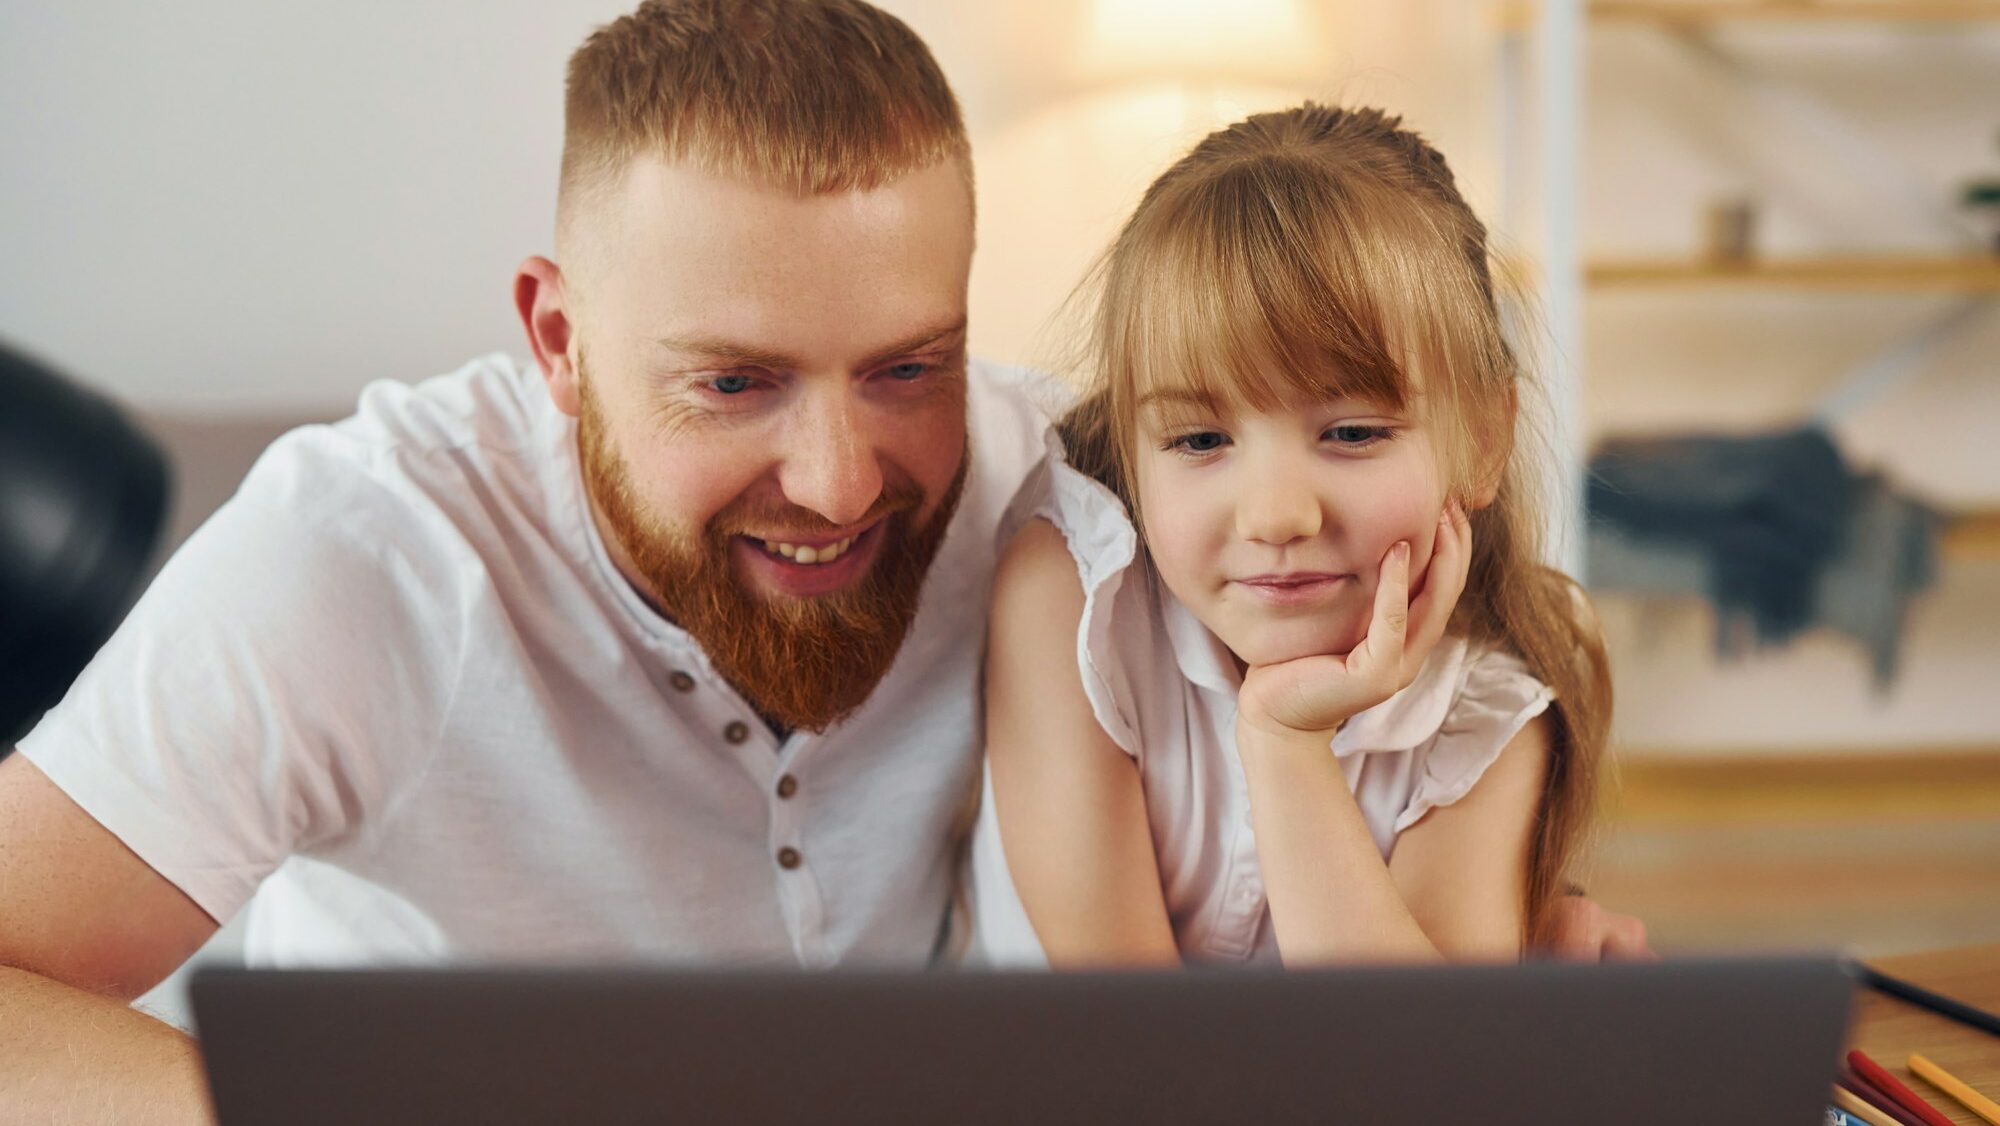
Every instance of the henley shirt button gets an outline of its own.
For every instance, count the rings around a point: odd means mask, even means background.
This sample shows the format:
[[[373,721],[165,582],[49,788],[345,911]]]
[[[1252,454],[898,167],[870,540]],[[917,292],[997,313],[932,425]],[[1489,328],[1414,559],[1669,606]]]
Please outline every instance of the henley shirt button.
[[[798,850],[789,846],[780,849],[777,854],[777,860],[781,868],[788,870],[795,870],[802,864],[802,857]]]
[[[798,782],[794,776],[787,774],[778,779],[776,790],[777,796],[781,799],[788,799],[794,796],[798,788]]]
[[[723,736],[726,742],[732,745],[740,745],[748,739],[750,733],[748,725],[741,721],[732,721],[723,728]]]
[[[670,675],[670,682],[672,687],[681,692],[691,691],[695,685],[694,678],[686,672],[677,670]]]

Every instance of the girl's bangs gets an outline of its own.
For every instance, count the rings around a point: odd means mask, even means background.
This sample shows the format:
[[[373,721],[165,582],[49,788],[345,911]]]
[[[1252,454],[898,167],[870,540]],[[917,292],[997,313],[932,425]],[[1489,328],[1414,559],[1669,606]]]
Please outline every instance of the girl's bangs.
[[[1242,177],[1220,177],[1161,224],[1149,252],[1134,255],[1113,288],[1124,290],[1124,300],[1107,302],[1106,312],[1123,322],[1107,325],[1113,370],[1129,385],[1132,403],[1153,395],[1214,408],[1233,406],[1267,412],[1288,401],[1354,398],[1402,411],[1414,396],[1404,361],[1407,334],[1390,331],[1416,312],[1398,282],[1416,266],[1380,243],[1368,245],[1333,223],[1302,223],[1303,216],[1326,212],[1323,201],[1308,201],[1290,216],[1273,202],[1270,183],[1231,184]]]

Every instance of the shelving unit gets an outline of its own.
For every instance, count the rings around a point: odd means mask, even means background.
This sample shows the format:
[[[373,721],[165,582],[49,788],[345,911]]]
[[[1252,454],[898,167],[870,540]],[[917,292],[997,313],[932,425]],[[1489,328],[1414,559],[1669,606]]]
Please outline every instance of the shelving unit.
[[[1956,295],[1977,299],[2000,295],[2000,254],[1967,252],[1962,254],[1826,255],[1800,258],[1690,259],[1607,259],[1590,262],[1584,271],[1586,286],[1599,291],[1669,288]],[[1750,23],[1883,23],[1925,25],[2000,22],[2000,2],[1990,0],[1589,0],[1584,10],[1592,23],[1651,23],[1683,36],[1699,36],[1717,26]],[[1948,560],[2000,560],[2000,509],[1960,513],[1948,526],[1939,549]],[[1938,336],[1955,330],[1951,317],[1930,331]],[[1919,352],[1931,342],[1918,338],[1912,349]],[[1880,372],[1860,377],[1880,381]]]
[[[1932,221],[1937,250],[1732,258],[1697,251],[1684,256],[1584,258],[1582,250],[1581,121],[1577,115],[1533,102],[1572,92],[1580,104],[1592,29],[1606,24],[1632,27],[1678,45],[1714,80],[1741,84],[1745,104],[1793,126],[1792,135],[1824,143],[1827,155],[1851,161],[1872,150],[1874,136],[1850,125],[1812,90],[1797,87],[1744,51],[1765,39],[1733,39],[1735,29],[1785,25],[1880,25],[1912,28],[1913,43],[1936,43],[1973,23],[2000,27],[2000,0],[1529,0],[1496,4],[1502,38],[1501,118],[1506,143],[1502,227],[1523,234],[1537,261],[1521,275],[1535,278],[1540,292],[1581,305],[1591,296],[1715,292],[1717,301],[1755,294],[1867,295],[1937,301],[1937,315],[1889,339],[1875,356],[1858,356],[1851,370],[1827,372],[1827,390],[1800,415],[1831,423],[1902,387],[1944,343],[1974,324],[1988,323],[2000,298],[2000,255],[1980,246],[1954,222]],[[2000,506],[1981,506],[1952,514],[1938,548],[1949,564],[2000,562]],[[1882,207],[1907,206],[1911,217],[1948,221],[1949,205],[1935,187],[1889,160],[1877,172]],[[1583,351],[1584,319],[1577,314],[1548,318],[1548,352],[1579,359]],[[1582,387],[1592,376],[1571,367],[1552,382],[1559,413],[1579,417]],[[1566,452],[1581,462],[1581,445]]]
[[[1643,917],[1661,950],[1682,951],[1847,942],[1863,948],[1905,949],[2000,933],[1991,895],[2000,839],[2000,730],[1969,712],[1981,706],[1996,658],[1982,636],[1992,625],[1993,564],[2000,563],[2000,506],[1953,513],[1937,547],[1950,576],[1917,615],[1938,645],[1909,651],[1895,701],[1879,717],[1861,704],[1869,689],[1836,644],[1815,636],[1781,657],[1717,671],[1698,594],[1664,607],[1624,600],[1601,606],[1621,669],[1621,727],[1604,799],[1605,838],[1587,884],[1605,903]],[[1584,256],[1582,123],[1577,114],[1532,104],[1565,89],[1580,99],[1592,28],[1606,24],[1683,49],[1699,80],[1733,83],[1747,109],[1842,160],[1866,159],[1875,136],[1843,129],[1837,110],[1761,63],[1766,45],[1900,40],[1935,48],[1972,21],[2000,21],[2000,0],[1544,0],[1500,6],[1504,229],[1535,257],[1533,263],[1506,263],[1507,273],[1565,301],[1573,316],[1547,318],[1546,351],[1568,357],[1551,386],[1577,418],[1585,384],[1619,379],[1618,371],[1580,369],[1591,297],[1626,326],[1658,306],[1713,332],[1709,310],[1754,310],[1719,320],[1747,331],[1763,305],[1806,319],[1825,301],[1833,318],[1867,319],[1871,300],[1896,309],[1876,335],[1863,323],[1849,339],[1882,339],[1882,350],[1828,376],[1826,389],[1799,413],[1832,421],[1899,389],[1955,334],[2000,315],[2000,258],[1947,240],[1957,223],[1908,224],[1927,251],[1724,259],[1692,246],[1681,256]],[[1935,187],[1887,161],[1870,185],[1881,207],[1937,221],[1949,207]],[[1915,24],[1909,37],[1821,32],[1817,25]],[[1697,384],[1726,415],[1728,376]],[[1947,704],[1948,721],[1904,723],[1931,703]],[[1704,363],[1724,354],[1735,338],[1702,341]],[[1815,24],[1788,39],[1782,23]],[[1674,359],[1640,374],[1671,373]],[[1565,451],[1581,462],[1582,442]]]

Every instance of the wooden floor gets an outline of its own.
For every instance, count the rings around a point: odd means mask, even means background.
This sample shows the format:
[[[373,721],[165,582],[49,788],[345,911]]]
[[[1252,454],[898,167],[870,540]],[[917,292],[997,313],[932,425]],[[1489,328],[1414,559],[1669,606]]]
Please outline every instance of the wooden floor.
[[[1605,905],[1643,918],[1658,949],[1669,954],[1838,948],[1868,956],[2000,940],[2000,747],[1970,747],[1923,754],[1889,751],[1781,758],[1751,754],[1692,757],[1634,752],[1624,755],[1607,791],[1595,870],[1582,882]]]

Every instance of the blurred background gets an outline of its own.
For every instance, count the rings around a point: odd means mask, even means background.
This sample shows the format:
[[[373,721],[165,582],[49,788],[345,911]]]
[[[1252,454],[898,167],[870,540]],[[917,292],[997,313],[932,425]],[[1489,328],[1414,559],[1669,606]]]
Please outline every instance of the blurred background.
[[[1474,0],[880,0],[929,41],[962,98],[976,148],[981,230],[972,288],[974,350],[993,359],[1052,365],[1067,344],[1053,315],[1150,178],[1207,129],[1309,96],[1393,108],[1440,146],[1526,295],[1519,320],[1550,391],[1568,501],[1553,518],[1565,563],[1588,576],[1611,643],[1617,682],[1616,759],[1599,859],[1583,881],[1606,905],[1643,916],[1664,952],[1844,945],[1869,954],[2000,939],[2000,253],[2000,5],[1982,0],[1609,0],[1506,4]],[[164,542],[174,544],[220,502],[276,432],[345,414],[367,380],[417,380],[494,349],[526,355],[508,292],[519,259],[550,250],[564,59],[588,31],[627,8],[626,0],[440,0],[285,6],[233,0],[46,4],[0,1],[0,340],[39,355],[128,407],[168,448],[177,483]]]

